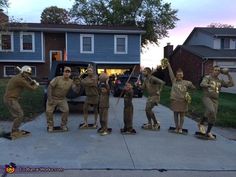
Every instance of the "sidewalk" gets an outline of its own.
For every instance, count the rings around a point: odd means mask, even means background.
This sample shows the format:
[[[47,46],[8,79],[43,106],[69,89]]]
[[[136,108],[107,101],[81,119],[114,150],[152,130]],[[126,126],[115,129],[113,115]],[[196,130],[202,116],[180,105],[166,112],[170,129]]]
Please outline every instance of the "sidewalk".
[[[190,119],[185,120],[184,128],[188,128],[189,132],[187,136],[168,133],[168,129],[173,123],[172,112],[167,108],[163,106],[155,107],[154,111],[161,123],[161,129],[159,132],[143,130],[139,127],[146,122],[146,117],[144,109],[146,100],[145,98],[137,98],[133,100],[134,106],[134,127],[137,131],[137,135],[121,135],[119,131],[123,124],[123,99],[116,105],[117,98],[110,97],[109,124],[113,131],[111,135],[107,136],[101,136],[94,130],[82,130],[77,128],[83,119],[81,114],[70,114],[69,121],[69,132],[63,133],[47,133],[45,115],[41,115],[34,121],[24,124],[22,128],[31,132],[33,134],[29,137],[18,139],[14,141],[10,141],[6,139],[0,138],[0,164],[3,165],[13,161],[16,165],[35,166],[43,166],[54,167],[75,170],[155,170],[164,169],[174,171],[200,171],[205,170],[222,171],[236,171],[236,148],[235,150],[236,141],[230,140],[218,134],[221,129],[215,128],[217,136],[217,141],[208,141],[196,139],[193,135],[196,130],[196,123]],[[58,125],[60,120],[60,115],[56,114],[56,118]],[[89,120],[93,122],[93,117],[91,114]]]

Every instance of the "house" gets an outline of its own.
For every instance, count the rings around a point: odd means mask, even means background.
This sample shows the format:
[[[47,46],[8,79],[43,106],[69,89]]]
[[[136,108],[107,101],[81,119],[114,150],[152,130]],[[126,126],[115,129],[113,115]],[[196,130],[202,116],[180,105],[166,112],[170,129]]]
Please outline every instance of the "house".
[[[5,23],[0,26],[1,29],[0,34],[0,78],[15,75],[15,66],[30,65],[33,69],[33,76],[38,78],[39,80],[47,78],[53,61],[91,61],[96,62],[101,71],[106,69],[108,73],[119,71],[132,70],[134,65],[140,65],[141,35],[146,32],[136,27],[122,26],[94,26],[71,24],[51,24],[29,23]]]
[[[164,56],[169,59],[172,67],[175,72],[179,67],[184,71],[185,79],[190,80],[198,87],[202,78],[205,74],[209,74],[211,66],[217,65],[223,68],[228,68],[236,84],[236,28],[217,28],[199,27],[195,27],[182,45],[177,46],[173,52],[173,46],[169,44],[164,49]],[[236,93],[236,86],[222,90]],[[222,74],[220,77],[224,77]]]

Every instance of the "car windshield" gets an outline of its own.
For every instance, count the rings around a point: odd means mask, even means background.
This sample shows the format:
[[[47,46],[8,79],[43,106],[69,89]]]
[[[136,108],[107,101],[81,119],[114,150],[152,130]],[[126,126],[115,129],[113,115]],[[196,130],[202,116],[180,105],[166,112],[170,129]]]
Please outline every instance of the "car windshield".
[[[126,83],[129,77],[130,76],[121,76],[123,77],[118,77],[118,80],[120,80],[120,82],[124,84],[125,83]],[[131,77],[129,82],[134,83],[136,82],[138,78],[136,77]]]

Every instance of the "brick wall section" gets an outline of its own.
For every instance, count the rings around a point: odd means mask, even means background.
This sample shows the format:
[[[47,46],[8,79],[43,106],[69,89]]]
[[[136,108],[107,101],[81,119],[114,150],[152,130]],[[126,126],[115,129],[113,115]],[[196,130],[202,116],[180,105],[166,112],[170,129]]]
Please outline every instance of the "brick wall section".
[[[171,58],[170,62],[174,72],[175,73],[179,67],[180,68],[183,70],[184,74],[184,79],[187,80],[192,81],[195,86],[199,87],[199,83],[202,77],[201,75],[202,69],[202,64],[203,59],[181,48],[177,48],[179,49],[171,56]]]
[[[21,67],[25,65],[34,66],[36,67],[36,75],[37,73],[36,78],[37,78],[36,80],[41,82],[42,81],[46,81],[48,76],[49,71],[49,63],[48,62],[45,63],[48,63],[48,64],[42,63],[13,63],[3,62],[5,63],[0,63],[0,76],[1,76],[0,78],[3,78],[4,74],[4,66],[17,66]]]
[[[208,74],[212,71],[213,67],[212,69],[213,65],[213,60],[208,60],[204,65],[204,75]]]
[[[4,23],[9,22],[9,17],[4,13],[3,12],[1,8],[0,10],[0,24]]]
[[[164,47],[164,58],[168,58],[168,60],[170,56],[173,52],[173,45],[170,45],[168,42],[167,46]]]

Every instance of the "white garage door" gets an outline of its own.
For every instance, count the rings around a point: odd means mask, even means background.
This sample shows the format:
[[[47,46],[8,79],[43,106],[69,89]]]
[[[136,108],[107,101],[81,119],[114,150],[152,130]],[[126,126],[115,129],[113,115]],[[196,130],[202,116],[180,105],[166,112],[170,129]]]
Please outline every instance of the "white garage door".
[[[232,77],[234,81],[234,87],[224,88],[222,88],[222,92],[235,93],[236,93],[236,72],[234,71],[232,72],[230,72],[230,74]],[[226,76],[222,75],[220,75],[219,78],[223,78],[224,80],[228,80],[228,78]]]

